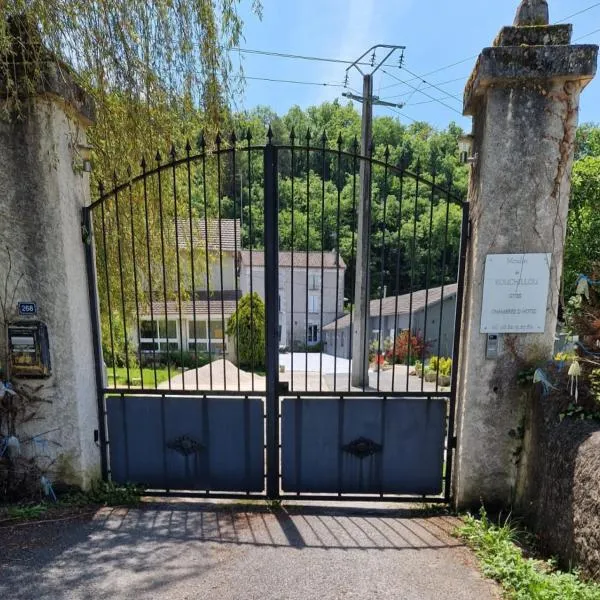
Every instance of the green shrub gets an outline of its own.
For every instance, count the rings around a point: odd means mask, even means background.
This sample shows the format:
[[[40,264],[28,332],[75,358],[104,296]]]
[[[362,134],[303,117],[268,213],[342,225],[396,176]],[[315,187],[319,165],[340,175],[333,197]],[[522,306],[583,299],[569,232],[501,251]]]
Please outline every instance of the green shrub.
[[[522,550],[515,544],[520,534],[508,521],[497,525],[491,522],[483,508],[480,512],[480,520],[468,515],[464,520],[464,524],[457,532],[475,552],[480,562],[484,574],[500,583],[504,589],[506,598],[518,600],[598,600],[600,596],[600,586],[582,581],[576,572],[564,572],[557,570],[555,561],[543,561],[524,557]]]
[[[236,355],[239,359],[239,366],[243,368],[263,368],[265,364],[265,305],[257,292],[246,294],[239,300],[236,312],[230,317],[227,326],[227,334],[235,340],[236,348]]]

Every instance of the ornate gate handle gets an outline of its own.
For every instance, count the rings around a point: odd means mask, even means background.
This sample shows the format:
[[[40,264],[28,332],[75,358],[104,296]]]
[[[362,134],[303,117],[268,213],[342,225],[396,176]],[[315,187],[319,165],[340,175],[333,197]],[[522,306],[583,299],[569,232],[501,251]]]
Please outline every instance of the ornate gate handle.
[[[201,443],[187,435],[183,435],[171,441],[166,444],[168,448],[176,451],[186,457],[199,452],[205,448]]]
[[[343,446],[342,445],[342,450],[351,454],[361,459],[371,456],[382,451],[383,447],[382,445],[378,444],[372,440],[364,437],[360,437]]]

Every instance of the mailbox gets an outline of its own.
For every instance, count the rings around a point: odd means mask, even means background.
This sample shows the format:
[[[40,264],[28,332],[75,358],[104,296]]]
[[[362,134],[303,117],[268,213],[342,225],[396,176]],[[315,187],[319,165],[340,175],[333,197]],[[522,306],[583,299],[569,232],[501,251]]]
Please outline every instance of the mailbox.
[[[51,369],[48,334],[45,323],[36,320],[16,321],[8,326],[8,336],[11,370],[12,375],[19,377],[44,378],[50,376]]]

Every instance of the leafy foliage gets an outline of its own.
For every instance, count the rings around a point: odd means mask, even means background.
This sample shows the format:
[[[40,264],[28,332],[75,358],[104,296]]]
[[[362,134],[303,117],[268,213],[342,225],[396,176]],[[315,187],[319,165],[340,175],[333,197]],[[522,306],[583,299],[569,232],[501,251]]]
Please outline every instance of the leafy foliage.
[[[491,521],[482,507],[479,520],[469,515],[464,520],[464,525],[459,528],[458,533],[475,551],[480,561],[484,574],[500,583],[504,590],[507,598],[518,600],[597,600],[600,596],[600,586],[582,581],[576,572],[564,572],[557,570],[554,561],[543,561],[524,557],[522,550],[515,544],[519,539],[519,532],[509,521],[496,525]]]
[[[227,327],[227,334],[235,339],[237,356],[239,357],[239,366],[244,368],[257,369],[263,368],[265,364],[265,306],[258,293],[254,292],[253,294],[248,293],[239,300],[236,312],[230,317]]]
[[[169,0],[100,0],[95,2],[51,0],[8,0],[0,5],[0,77],[7,91],[7,114],[19,114],[26,109],[24,97],[37,88],[49,65],[65,71],[71,63],[78,84],[95,99],[97,110],[97,122],[91,133],[99,176],[109,179],[113,170],[127,163],[137,164],[150,141],[156,147],[183,139],[192,122],[215,130],[227,115],[223,108],[235,89],[232,67],[226,49],[239,45],[244,25],[238,13],[238,0],[194,0],[174,3]],[[252,0],[252,11],[260,16],[262,10],[258,0]]]
[[[392,359],[397,363],[413,364],[415,360],[421,358],[427,349],[427,344],[422,337],[417,334],[412,334],[412,336],[408,330],[403,331],[396,337],[392,351]]]

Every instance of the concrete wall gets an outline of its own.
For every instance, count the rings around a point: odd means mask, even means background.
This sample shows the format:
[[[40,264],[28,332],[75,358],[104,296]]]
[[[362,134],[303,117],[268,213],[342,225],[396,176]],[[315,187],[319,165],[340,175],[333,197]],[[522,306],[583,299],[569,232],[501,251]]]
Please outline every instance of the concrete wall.
[[[518,441],[514,434],[523,425],[525,400],[516,380],[523,358],[551,356],[555,335],[571,171],[580,91],[596,72],[597,46],[566,46],[571,30],[566,26],[504,28],[494,46],[483,51],[465,91],[465,113],[473,116],[474,156],[469,192],[472,231],[468,249],[459,371],[458,449],[454,482],[455,502],[460,507],[478,506],[482,500],[489,505],[507,506],[513,501],[516,483]],[[491,253],[552,253],[551,277],[544,334],[513,335],[510,344],[501,343],[498,359],[485,360],[486,335],[480,333],[485,257]],[[528,44],[521,39],[527,33]]]
[[[46,436],[60,445],[48,444],[49,451],[59,460],[57,478],[84,486],[100,475],[100,452],[94,441],[94,432],[98,427],[92,333],[80,209],[89,202],[89,175],[78,171],[81,166],[78,145],[85,145],[88,120],[61,100],[53,96],[34,100],[22,121],[0,122],[0,240],[11,249],[14,273],[24,275],[15,300],[36,301],[40,317],[48,326],[53,375],[47,380],[31,381],[32,386],[43,382],[42,394],[53,402],[41,406],[40,417],[19,434],[23,437],[57,429]],[[0,279],[4,277],[6,262],[0,264]]]

